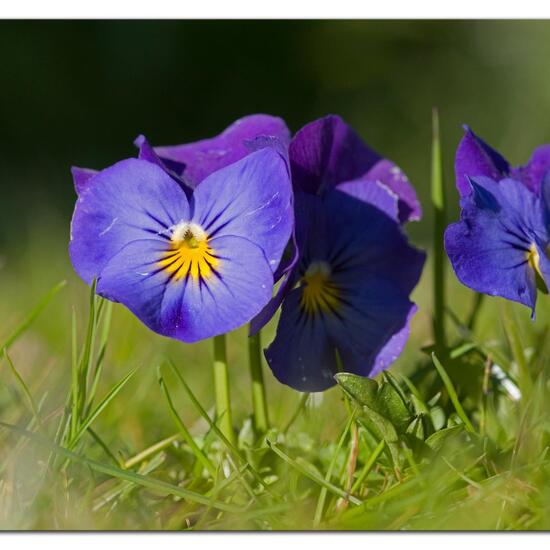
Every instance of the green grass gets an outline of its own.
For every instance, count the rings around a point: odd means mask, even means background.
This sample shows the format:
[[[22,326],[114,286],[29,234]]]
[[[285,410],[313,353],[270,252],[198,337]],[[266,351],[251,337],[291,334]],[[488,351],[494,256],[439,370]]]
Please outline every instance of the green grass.
[[[432,286],[430,264],[414,297],[421,307],[406,351],[391,370],[393,376],[351,391],[338,388],[307,398],[277,383],[263,364],[270,424],[267,438],[254,431],[251,382],[248,367],[248,345],[245,329],[228,336],[228,359],[237,449],[211,424],[215,406],[211,368],[213,356],[209,342],[186,346],[151,334],[121,306],[89,298],[89,290],[73,276],[56,234],[33,259],[44,268],[39,274],[27,268],[30,258],[17,258],[1,270],[0,340],[9,344],[0,364],[0,528],[9,529],[550,529],[550,459],[547,455],[550,433],[548,373],[548,303],[543,296],[536,324],[529,321],[529,312],[512,305],[513,320],[501,318],[498,300],[486,298],[473,328],[466,326],[477,297],[447,275],[447,319],[449,348],[432,359],[431,312]],[[529,399],[514,400],[489,368],[494,361],[517,382],[523,376],[516,364],[520,349],[531,379]],[[36,314],[28,315],[62,276],[68,281]],[[273,334],[273,322],[261,337],[266,343]],[[511,340],[505,333],[515,323]]]
[[[339,385],[321,395],[302,395],[278,383],[263,362],[258,363],[257,341],[249,342],[244,328],[227,336],[227,358],[233,418],[222,413],[218,427],[215,418],[216,405],[212,342],[186,345],[152,334],[121,306],[96,298],[73,273],[67,257],[65,228],[45,221],[27,227],[27,246],[0,259],[0,529],[206,529],[300,530],[315,529],[407,530],[476,529],[550,529],[550,408],[549,359],[550,302],[542,295],[535,324],[525,308],[478,296],[458,284],[441,254],[431,255],[413,299],[420,305],[406,350],[389,371],[375,381],[339,374]],[[446,206],[436,152],[434,159],[434,207],[440,211],[432,242],[416,243],[432,252],[440,241]],[[264,345],[272,339],[274,321],[261,333]],[[515,385],[522,390],[521,400],[514,393]]]

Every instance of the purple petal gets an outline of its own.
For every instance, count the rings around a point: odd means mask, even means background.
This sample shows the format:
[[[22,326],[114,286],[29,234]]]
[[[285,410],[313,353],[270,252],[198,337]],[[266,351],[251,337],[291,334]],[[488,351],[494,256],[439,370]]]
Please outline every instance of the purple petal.
[[[342,193],[339,188],[328,195],[325,200],[325,206],[330,224],[326,246],[330,249],[329,258],[331,264],[338,267],[342,272],[342,277],[346,277],[351,283],[355,280],[374,275],[381,277],[393,284],[404,293],[409,294],[417,284],[422,272],[425,260],[425,254],[410,245],[399,224],[376,207]]]
[[[285,160],[273,148],[265,148],[249,155],[245,158],[210,175],[196,189],[193,196],[193,220],[200,225],[210,237],[231,235],[246,238],[260,247],[264,252],[273,272],[276,271],[286,246],[291,236],[293,224],[292,190]]]
[[[187,342],[192,342],[228,332],[245,324],[260,311],[270,298],[273,281],[272,273],[261,249],[247,240],[239,237],[218,237],[208,242],[219,261],[214,272],[206,278],[172,277],[165,269],[159,268],[159,262],[169,249],[157,240],[143,240],[131,242],[109,261],[102,271],[98,280],[97,292],[108,298],[122,303],[154,332]]]
[[[267,362],[276,378],[282,383],[300,391],[312,392],[325,390],[334,385],[334,375],[337,370],[335,349],[329,338],[323,318],[319,317],[310,319],[303,314],[300,304],[301,294],[300,289],[294,289],[286,298],[283,305],[275,339],[264,352]]]
[[[498,152],[494,150],[476,135],[470,128],[466,126],[464,135],[457,149],[455,159],[455,164],[456,186],[461,196],[468,195],[471,191],[471,186],[469,185],[468,178],[483,176],[488,177],[497,181],[506,177],[510,171],[510,167],[508,163]]]
[[[404,327],[393,335],[384,346],[377,355],[372,369],[369,376],[373,377],[379,374],[395,362],[402,352],[407,342],[410,335],[410,324],[418,309],[416,305],[412,304],[407,317]]]
[[[415,191],[404,172],[392,162],[386,159],[382,159],[373,166],[361,179],[368,181],[378,181],[385,185],[398,197],[399,203],[399,220],[403,223],[407,221],[416,221],[421,219],[422,215],[422,209]]]
[[[194,188],[209,175],[247,156],[250,152],[248,142],[260,136],[269,136],[277,138],[284,144],[288,143],[290,139],[289,131],[282,119],[264,114],[257,114],[244,117],[238,120],[216,137],[182,145],[156,147],[155,151],[163,161],[170,160],[186,165],[184,176],[185,181]]]
[[[538,246],[541,237],[548,243],[548,235],[544,217],[545,213],[538,197],[519,181],[504,179],[498,183],[488,178],[480,177],[471,180],[472,193],[462,199],[461,221],[449,226],[445,234],[445,248],[458,279],[467,286],[479,292],[495,296],[500,296],[523,304],[534,310],[536,299],[536,288],[535,273],[528,261],[528,255],[532,245]]]
[[[167,159],[162,160],[157,154],[154,149],[149,143],[145,136],[140,135],[135,139],[134,144],[139,149],[138,158],[150,162],[159,166],[178,182],[189,197],[193,188],[183,180],[183,173],[186,165]]]
[[[335,384],[333,376],[337,371],[337,351],[342,361],[344,370],[364,376],[373,376],[374,369],[381,367],[377,357],[393,336],[403,330],[413,306],[394,286],[380,279],[372,278],[357,282],[354,288],[346,288],[345,299],[336,308],[335,313],[325,312],[307,313],[301,304],[303,288],[294,289],[284,301],[275,339],[265,351],[267,362],[278,380],[300,391],[323,391]],[[381,360],[389,360],[390,355],[387,351],[381,355]]]
[[[383,183],[373,180],[366,180],[360,179],[349,182],[342,183],[337,186],[337,190],[366,203],[373,205],[389,217],[399,222],[399,201],[398,196]]]
[[[550,145],[544,145],[535,149],[531,158],[527,164],[513,169],[511,175],[514,179],[518,179],[528,187],[531,191],[538,192],[544,179],[550,168]]]
[[[80,195],[76,204],[71,226],[70,256],[74,267],[81,278],[89,284],[101,271],[108,261],[130,242],[141,239],[153,239],[160,242],[165,242],[169,239],[166,233],[169,227],[184,219],[189,219],[189,207],[185,195],[176,182],[157,166],[143,160],[126,159],[94,175],[93,185],[87,186]]]
[[[90,179],[98,173],[96,170],[84,168],[73,166],[71,170],[75,190],[78,196],[83,192],[87,185]]]
[[[339,117],[334,115],[329,115],[308,124],[296,133],[289,147],[289,153],[294,187],[310,194],[322,194],[339,183],[356,179],[367,173],[381,158],[378,154],[368,148],[354,130]]]

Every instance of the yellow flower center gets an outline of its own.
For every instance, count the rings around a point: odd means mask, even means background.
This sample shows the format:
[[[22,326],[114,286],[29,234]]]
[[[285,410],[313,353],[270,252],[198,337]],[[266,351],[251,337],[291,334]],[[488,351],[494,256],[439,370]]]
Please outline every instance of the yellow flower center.
[[[193,280],[206,279],[212,276],[214,269],[219,265],[220,261],[208,243],[208,237],[204,230],[197,224],[183,222],[173,227],[170,246],[159,262],[159,266],[169,273],[173,279],[178,280],[190,276]]]
[[[321,311],[325,312],[334,313],[340,304],[340,293],[337,287],[331,281],[330,277],[331,273],[330,267],[326,262],[316,261],[311,263],[301,280],[303,289],[301,299],[301,305],[308,314],[315,314]]]

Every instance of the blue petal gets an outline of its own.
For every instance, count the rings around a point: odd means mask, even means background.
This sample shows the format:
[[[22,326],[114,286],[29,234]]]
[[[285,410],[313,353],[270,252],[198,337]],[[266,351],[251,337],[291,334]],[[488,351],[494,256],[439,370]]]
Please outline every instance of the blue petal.
[[[399,290],[408,295],[416,285],[421,275],[426,255],[409,244],[398,223],[376,207],[342,193],[339,188],[326,196],[325,205],[329,226],[327,241],[325,245],[329,251],[329,259],[333,268],[342,272],[341,276],[353,281],[373,274],[382,277],[396,285]]]
[[[273,272],[277,270],[283,253],[291,236],[294,221],[292,199],[292,189],[285,159],[273,149],[268,147],[253,153],[243,159],[208,176],[196,189],[193,196],[193,221],[199,224],[209,236],[238,236],[248,239],[263,250]]]
[[[125,246],[132,241],[142,239],[154,239],[162,244],[168,240],[167,229],[181,220],[189,219],[189,206],[184,193],[175,181],[171,178],[159,167],[143,160],[127,159],[103,170],[93,177],[93,185],[86,186],[80,195],[76,204],[71,226],[70,254],[74,268],[82,279],[89,284],[101,271],[107,262]]]
[[[178,182],[189,198],[193,187],[184,181],[183,173],[186,165],[169,159],[161,159],[150,144],[145,136],[140,135],[134,140],[134,144],[139,148],[138,158],[156,164],[169,174],[176,182]]]
[[[399,197],[394,193],[384,184],[376,181],[366,181],[361,179],[343,183],[337,186],[338,191],[345,193],[363,202],[370,204],[378,209],[392,219],[399,222]]]
[[[270,298],[273,281],[272,273],[261,249],[247,240],[239,237],[217,237],[208,243],[220,260],[213,274],[206,279],[194,279],[190,277],[177,279],[159,267],[159,263],[168,248],[155,240],[143,240],[131,242],[116,255],[103,269],[98,280],[98,292],[109,299],[121,302],[152,330],[160,334],[187,342],[191,342],[228,332],[245,324],[264,307]]]
[[[294,289],[285,299],[282,308],[275,339],[265,351],[265,357],[274,375],[280,382],[300,391],[310,392],[323,391],[335,384],[333,377],[337,369],[335,348],[329,338],[323,317],[307,317],[300,308],[301,289]]]
[[[280,118],[262,114],[256,114],[244,117],[236,121],[217,136],[191,143],[172,146],[155,147],[155,151],[163,161],[174,161],[186,166],[183,175],[184,179],[190,186],[195,187],[211,174],[247,156],[250,152],[249,143],[260,136],[274,137],[286,146],[290,138],[289,131],[284,121]]]
[[[507,176],[510,171],[510,167],[508,163],[498,152],[493,149],[474,133],[470,128],[466,126],[464,135],[457,149],[455,159],[455,164],[456,186],[461,196],[470,194],[471,188],[468,182],[468,178],[483,176],[497,180],[497,181]]]
[[[74,187],[77,194],[78,195],[83,192],[87,185],[90,179],[98,173],[96,170],[72,166],[71,171],[73,178]]]
[[[489,178],[478,177],[470,181],[472,193],[462,199],[461,221],[449,226],[445,234],[445,248],[457,276],[462,283],[476,291],[495,296],[500,296],[523,304],[534,310],[536,299],[536,285],[535,272],[529,264],[528,255],[532,245],[538,246],[549,241],[545,221],[545,210],[538,196],[533,193],[521,182],[509,179],[505,179],[497,183]]]
[[[370,278],[359,281],[352,287],[347,286],[342,294],[343,300],[335,313],[319,312],[308,315],[301,306],[303,288],[294,289],[284,301],[275,339],[265,352],[268,363],[275,375],[281,382],[301,391],[322,391],[334,385],[333,377],[337,370],[336,353],[340,355],[344,370],[365,376],[372,376],[389,365],[389,360],[398,348],[402,348],[407,323],[414,305],[391,284],[379,279]],[[396,334],[398,342],[391,341]]]

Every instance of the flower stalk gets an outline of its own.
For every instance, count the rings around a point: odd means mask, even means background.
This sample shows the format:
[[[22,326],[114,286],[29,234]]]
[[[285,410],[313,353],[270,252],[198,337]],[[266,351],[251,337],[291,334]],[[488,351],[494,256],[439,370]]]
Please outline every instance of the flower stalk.
[[[431,196],[434,213],[434,246],[433,277],[434,281],[433,292],[434,305],[433,328],[436,348],[441,355],[445,355],[446,343],[445,318],[445,253],[443,245],[443,236],[446,225],[446,203],[445,190],[442,173],[442,166],[438,111],[434,108],[432,115],[432,162],[431,185]]]
[[[262,361],[261,340],[260,331],[248,338],[249,365],[252,385],[252,396],[254,427],[258,433],[265,433],[269,427],[268,414],[265,387],[262,370]]]
[[[235,435],[233,429],[232,417],[229,386],[229,379],[227,361],[226,338],[225,334],[213,337],[214,353],[214,358],[213,367],[216,416],[221,431],[232,445],[236,445]]]

